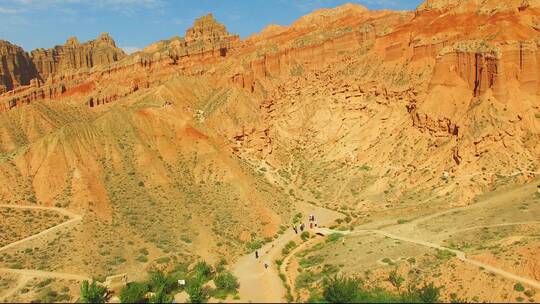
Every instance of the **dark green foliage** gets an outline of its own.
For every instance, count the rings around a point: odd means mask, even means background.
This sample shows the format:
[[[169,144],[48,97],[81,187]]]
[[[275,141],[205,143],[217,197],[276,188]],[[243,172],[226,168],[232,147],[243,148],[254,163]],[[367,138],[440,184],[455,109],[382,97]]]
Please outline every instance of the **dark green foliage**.
[[[225,271],[221,273],[215,278],[215,283],[217,288],[221,290],[223,290],[229,293],[236,293],[238,288],[239,288],[239,283],[236,277],[231,273],[227,271]]]
[[[282,254],[285,255],[287,255],[292,249],[296,247],[296,243],[293,241],[289,241],[282,250]]]
[[[216,265],[215,268],[217,273],[220,273],[224,271],[225,269],[225,265],[227,265],[227,261],[226,260],[222,258]]]
[[[200,283],[195,282],[193,283],[188,285],[186,289],[187,294],[189,295],[189,299],[190,303],[206,303],[209,297],[209,293],[208,290],[203,287]]]
[[[139,303],[146,302],[145,296],[149,289],[147,284],[143,283],[136,282],[132,282],[125,286],[121,291],[119,296],[122,303]]]
[[[339,233],[334,233],[330,234],[327,238],[327,242],[334,242],[338,240],[344,236],[343,234]]]
[[[212,266],[207,263],[203,261],[199,261],[194,267],[194,272],[196,277],[200,279],[204,282],[208,281],[213,277]]]
[[[431,282],[430,284],[427,284],[422,287],[419,291],[419,297],[422,301],[424,303],[436,303],[439,299],[440,292],[440,288],[433,286],[435,285]]]
[[[435,303],[439,300],[440,288],[435,287],[433,283],[426,284],[421,288],[411,287],[405,292],[400,294],[396,293],[392,293],[380,288],[375,288],[367,289],[362,286],[361,280],[354,278],[348,278],[341,276],[335,276],[323,281],[323,300],[330,303]],[[396,272],[391,280],[398,283],[393,286],[399,285],[400,287],[403,280]],[[315,300],[320,301],[317,297],[314,297]]]
[[[150,274],[150,284],[151,290],[157,291],[162,288],[165,293],[169,293],[174,289],[176,282],[176,281],[172,276],[168,276],[166,275],[161,271],[155,271]]]
[[[174,299],[172,295],[167,294],[163,285],[156,290],[156,291],[154,295],[150,297],[150,303],[172,303],[173,299]]]
[[[81,302],[86,303],[105,303],[105,298],[106,288],[96,285],[98,284],[94,281],[90,285],[88,281],[84,281],[82,284],[80,292],[81,294]]]
[[[520,283],[516,283],[514,286],[514,290],[519,292],[523,292],[525,290],[524,286]]]
[[[300,234],[302,235],[300,235],[302,240],[305,241],[308,239],[309,239],[310,235],[308,231],[305,231]]]
[[[408,291],[402,294],[402,299],[404,302],[425,303],[435,303],[439,301],[440,288],[436,287],[433,283],[429,283],[424,285],[423,287],[419,289],[415,287],[409,287]]]
[[[246,247],[251,250],[256,250],[261,248],[262,246],[262,245],[261,241],[257,240],[254,240],[246,244]]]
[[[356,301],[358,294],[359,288],[361,283],[358,279],[354,278],[347,278],[340,276],[336,276],[324,280],[323,285],[324,287],[323,296],[325,300],[331,303],[352,303]]]

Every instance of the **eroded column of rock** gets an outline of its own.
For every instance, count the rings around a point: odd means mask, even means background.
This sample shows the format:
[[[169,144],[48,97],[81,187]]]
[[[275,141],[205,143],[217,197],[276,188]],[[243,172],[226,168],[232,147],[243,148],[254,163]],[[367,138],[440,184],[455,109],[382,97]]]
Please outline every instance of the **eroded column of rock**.
[[[38,77],[35,69],[27,53],[20,47],[3,40],[0,40],[0,94],[8,91],[22,85],[28,85],[32,79]]]
[[[85,43],[79,43],[78,39],[74,37],[69,38],[64,45],[59,46],[49,49],[37,49],[31,52],[31,57],[38,72],[43,79],[47,79],[52,75],[71,70],[91,68],[97,66],[106,65],[118,61],[126,56],[122,50],[116,47],[114,40],[110,37],[108,33],[103,33],[97,39],[89,41]]]

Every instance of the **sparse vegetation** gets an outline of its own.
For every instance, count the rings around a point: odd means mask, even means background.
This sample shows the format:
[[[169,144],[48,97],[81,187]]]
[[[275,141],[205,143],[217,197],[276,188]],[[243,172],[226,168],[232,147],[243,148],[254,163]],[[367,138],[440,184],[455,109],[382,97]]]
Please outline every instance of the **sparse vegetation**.
[[[329,242],[334,242],[338,240],[343,237],[345,236],[341,233],[333,233],[329,235],[328,236],[326,241]]]

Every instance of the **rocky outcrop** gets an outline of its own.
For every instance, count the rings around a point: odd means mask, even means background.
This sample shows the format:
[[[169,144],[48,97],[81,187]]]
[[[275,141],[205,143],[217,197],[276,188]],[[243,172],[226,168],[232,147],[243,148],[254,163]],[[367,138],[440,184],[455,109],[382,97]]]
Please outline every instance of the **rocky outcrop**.
[[[167,54],[172,60],[174,64],[177,64],[181,57],[196,55],[200,57],[225,57],[229,51],[235,47],[240,40],[239,36],[229,34],[224,25],[216,21],[211,13],[195,20],[193,27],[186,30],[185,38],[175,38],[171,40],[165,48],[167,50]]]
[[[213,49],[222,48],[230,48],[232,44],[239,41],[239,35],[230,35],[223,24],[220,23],[215,20],[212,14],[208,14],[195,20],[194,25],[186,31],[185,39],[186,47],[189,49],[199,50],[200,52]]]
[[[97,66],[110,64],[119,60],[126,56],[122,50],[116,47],[114,40],[110,37],[108,33],[103,33],[96,39],[81,44],[76,37],[69,38],[64,45],[58,46],[51,49],[37,49],[31,52],[31,58],[40,76],[44,80],[55,74],[71,70],[91,68]]]
[[[487,44],[481,41],[465,41],[454,44],[453,46],[444,48],[439,54],[431,83],[431,87],[439,85],[447,86],[453,84],[452,76],[456,75],[467,83],[474,97],[479,96],[484,93],[489,89],[493,90],[496,96],[503,96],[506,92],[501,61],[502,54],[500,49],[495,46]]]
[[[29,85],[31,80],[38,77],[37,73],[29,56],[21,47],[14,45],[7,41],[0,40],[0,94],[22,85]]]

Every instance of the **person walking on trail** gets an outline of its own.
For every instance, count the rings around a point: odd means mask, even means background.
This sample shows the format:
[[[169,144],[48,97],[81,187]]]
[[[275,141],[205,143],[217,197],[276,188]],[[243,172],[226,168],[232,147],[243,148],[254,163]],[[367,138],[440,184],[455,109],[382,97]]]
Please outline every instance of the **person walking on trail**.
[[[310,229],[313,229],[313,224],[314,223],[310,222]]]
[[[257,250],[255,252],[255,258],[258,259],[259,258],[259,254]]]
[[[296,225],[293,225],[293,229],[296,235],[297,233],[298,235],[298,231]]]
[[[303,222],[300,226],[300,229],[303,233],[305,226]]]
[[[268,269],[269,265],[268,262],[265,262],[264,265],[265,269]]]

